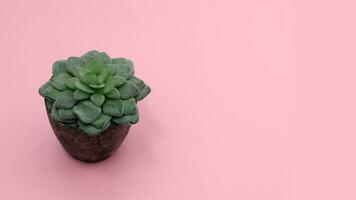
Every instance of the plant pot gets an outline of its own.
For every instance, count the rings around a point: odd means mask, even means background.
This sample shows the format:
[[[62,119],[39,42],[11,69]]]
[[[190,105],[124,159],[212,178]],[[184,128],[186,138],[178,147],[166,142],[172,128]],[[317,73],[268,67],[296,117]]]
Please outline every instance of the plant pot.
[[[84,132],[80,129],[74,128],[51,119],[49,111],[46,108],[49,121],[54,132],[59,141],[66,151],[73,157],[79,160],[87,162],[96,162],[101,161],[109,157],[116,152],[124,140],[130,129],[131,125],[127,124],[120,125],[112,124],[105,131],[100,134],[96,136],[89,136]]]

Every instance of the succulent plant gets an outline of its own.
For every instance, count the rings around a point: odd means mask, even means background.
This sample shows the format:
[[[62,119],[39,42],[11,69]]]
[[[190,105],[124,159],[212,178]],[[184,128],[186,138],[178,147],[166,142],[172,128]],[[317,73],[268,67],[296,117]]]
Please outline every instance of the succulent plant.
[[[150,87],[145,84],[142,80],[134,76],[134,70],[132,61],[124,58],[115,58],[111,59],[105,52],[91,51],[80,57],[70,57],[66,60],[62,60],[56,61],[53,65],[51,79],[42,86],[39,90],[40,95],[45,98],[46,107],[52,119],[70,127],[82,129],[87,135],[94,136],[100,134],[112,124],[134,124],[138,122],[139,118],[137,106],[137,102],[141,100],[150,93]]]

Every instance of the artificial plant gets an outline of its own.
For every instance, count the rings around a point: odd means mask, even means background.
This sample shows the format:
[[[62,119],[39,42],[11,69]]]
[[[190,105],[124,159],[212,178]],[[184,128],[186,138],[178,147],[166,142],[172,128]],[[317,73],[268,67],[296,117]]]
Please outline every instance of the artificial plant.
[[[39,89],[39,94],[45,98],[46,107],[52,120],[56,120],[62,124],[74,128],[82,129],[87,135],[94,136],[99,134],[106,130],[112,124],[134,124],[138,122],[139,118],[137,106],[137,102],[141,100],[150,93],[150,87],[134,75],[134,68],[131,60],[123,58],[110,58],[105,52],[91,51],[80,57],[70,57],[66,60],[61,60],[57,61],[53,64],[52,71],[53,77]]]

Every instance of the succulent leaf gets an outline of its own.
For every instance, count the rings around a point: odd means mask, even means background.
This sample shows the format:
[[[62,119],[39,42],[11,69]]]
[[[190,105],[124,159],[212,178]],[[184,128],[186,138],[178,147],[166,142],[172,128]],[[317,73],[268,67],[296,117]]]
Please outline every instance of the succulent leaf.
[[[86,123],[84,124],[89,124],[95,121],[101,114],[101,108],[97,106],[93,103],[91,101],[85,100],[87,101],[82,101],[77,104],[73,109],[74,113],[77,115],[81,122]]]
[[[78,123],[80,128],[88,135],[91,136],[95,136],[99,134],[103,131],[103,129],[99,129],[91,125],[85,124],[79,121],[79,123]]]
[[[59,75],[55,76],[51,79],[52,87],[53,85],[56,89],[61,90],[65,90],[66,88],[66,82],[69,78],[73,77],[67,73],[60,73]]]
[[[49,86],[51,86],[51,85],[50,81],[47,81],[46,83],[39,88],[39,94],[43,97],[45,97],[45,95],[47,91]]]
[[[91,72],[92,73],[97,74],[99,73],[101,68],[102,68],[102,63],[101,63],[93,58],[89,58],[91,59],[87,59],[83,67],[85,69]]]
[[[109,72],[107,68],[106,67],[102,67],[99,72],[99,74],[97,80],[97,84],[101,84],[105,83],[105,82],[109,76]]]
[[[69,57],[66,63],[66,65],[67,71],[76,77],[78,77],[79,73],[79,69],[84,65],[84,59],[83,59],[79,57]]]
[[[111,58],[104,52],[100,52],[95,55],[95,59],[99,61],[99,62],[104,64],[109,63],[111,63]]]
[[[105,96],[101,94],[97,93],[94,94],[93,93],[90,97],[90,100],[95,104],[98,106],[100,106],[104,103],[105,99]]]
[[[55,76],[61,73],[65,73],[66,71],[66,61],[64,60],[60,60],[58,61],[57,61],[53,64],[52,69],[52,74]]]
[[[135,97],[137,94],[138,96],[139,90],[133,83],[128,81],[124,85],[119,88],[120,96],[121,94],[121,99],[128,99],[132,97]]]
[[[115,85],[115,87],[120,86],[127,82],[124,77],[118,75],[116,76],[112,76],[111,79],[108,80],[112,81]]]
[[[68,79],[67,79],[65,83],[65,84],[68,89],[75,90],[76,88],[75,83],[77,79],[78,78],[72,77]]]
[[[146,85],[144,87],[135,98],[136,98],[136,101],[139,101],[146,97],[151,91],[150,87]]]
[[[115,64],[107,64],[105,65],[107,68],[108,72],[110,76],[115,75],[117,67]]]
[[[73,107],[76,103],[76,99],[74,97],[74,92],[70,90],[66,90],[65,92],[64,90],[56,100],[55,103],[56,107],[66,109],[74,108]]]
[[[83,83],[87,84],[91,84],[96,85],[98,81],[98,78],[96,74],[92,73],[89,71],[85,69],[80,69],[79,72],[79,78]]]
[[[124,115],[129,115],[137,113],[136,100],[133,98],[126,100],[122,100],[122,102],[124,109]]]
[[[73,111],[73,109],[58,109],[58,114],[61,119],[68,120],[72,120],[77,119],[77,117]]]
[[[145,85],[144,81],[143,81],[140,79],[134,76],[133,76],[127,81],[129,81],[135,85],[139,90],[143,89],[143,88]]]
[[[88,93],[93,93],[96,91],[94,90],[93,89],[86,85],[78,79],[77,80],[76,78],[75,83],[76,88],[77,88],[82,91]]]
[[[115,99],[119,99],[120,97],[120,93],[118,89],[114,88],[107,94],[106,93],[106,97]]]
[[[101,88],[98,92],[103,93],[101,94],[106,94],[110,92],[116,87],[121,85],[127,81],[122,77],[120,76],[112,76],[110,77],[109,77],[106,83],[105,87]]]
[[[48,111],[51,112],[52,110],[52,108],[54,104],[54,102],[49,100],[46,98],[45,100],[45,104]]]
[[[60,95],[60,91],[54,88],[49,80],[47,83],[42,86],[39,90],[40,95],[44,97],[52,100],[56,100],[56,98]]]
[[[113,118],[112,121],[117,124],[133,124],[137,123],[139,119],[139,115],[137,114],[133,114],[135,115],[126,115],[119,118]]]
[[[89,98],[90,96],[90,94],[82,91],[80,90],[76,90],[74,93],[74,98],[77,100],[84,100]]]
[[[108,123],[110,123],[112,117],[104,113],[102,113],[100,117],[95,121],[91,124],[94,126],[99,129],[101,129],[107,126]]]
[[[99,53],[99,52],[95,50],[92,50],[88,52],[83,55],[82,58],[86,59],[93,58],[94,58],[97,53]]]
[[[125,79],[129,79],[133,74],[133,67],[127,64],[116,64],[116,75],[124,77]]]
[[[120,117],[122,116],[123,112],[123,105],[121,100],[117,99],[118,100],[106,99],[102,107],[103,112],[111,116]]]
[[[129,59],[123,58],[113,58],[112,61],[113,64],[129,64]],[[132,65],[132,62],[131,63]]]

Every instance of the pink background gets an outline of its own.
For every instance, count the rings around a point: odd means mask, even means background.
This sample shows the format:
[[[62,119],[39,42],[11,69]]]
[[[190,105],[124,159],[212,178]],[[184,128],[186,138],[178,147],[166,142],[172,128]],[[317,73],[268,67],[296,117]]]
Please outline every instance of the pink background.
[[[1,130],[0,151],[0,200],[24,199],[43,200],[53,199],[118,200],[182,200],[187,199],[222,200],[275,200],[356,199],[356,137],[355,52],[356,48],[355,1],[339,0],[184,0],[102,0],[98,1],[44,0],[40,1],[0,0],[0,95],[0,116]],[[105,51],[114,56],[123,56],[134,60],[137,74],[152,86],[153,92],[140,105],[141,122],[134,126],[120,150],[112,158],[97,164],[87,164],[76,161],[67,155],[56,140],[47,120],[42,98],[37,94],[37,90],[50,76],[52,62],[73,55],[80,55],[91,49]]]

